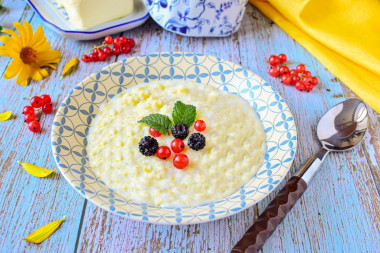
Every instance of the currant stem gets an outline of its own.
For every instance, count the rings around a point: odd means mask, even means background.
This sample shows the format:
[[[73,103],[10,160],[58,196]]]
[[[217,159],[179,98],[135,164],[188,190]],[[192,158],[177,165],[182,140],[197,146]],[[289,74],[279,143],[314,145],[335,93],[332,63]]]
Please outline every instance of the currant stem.
[[[89,50],[84,52],[82,55],[82,57],[85,53],[92,52],[93,52],[94,49],[97,49],[102,48],[107,45],[105,42],[102,42],[102,44],[100,46],[94,45],[92,49]]]

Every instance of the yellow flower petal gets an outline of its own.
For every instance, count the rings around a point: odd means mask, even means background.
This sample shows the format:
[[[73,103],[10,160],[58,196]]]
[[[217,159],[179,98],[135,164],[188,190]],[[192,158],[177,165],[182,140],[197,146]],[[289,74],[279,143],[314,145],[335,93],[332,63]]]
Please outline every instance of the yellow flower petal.
[[[23,64],[22,60],[18,59],[19,58],[14,58],[10,63],[6,69],[6,70],[3,77],[5,78],[3,79],[9,79],[13,78],[19,73],[21,68]]]
[[[0,46],[0,56],[12,57],[13,58],[19,57],[20,54],[18,53],[13,49],[7,46]]]
[[[64,67],[62,75],[61,73],[61,78],[68,74],[69,74],[76,68],[79,63],[79,61],[77,57],[72,58]]]
[[[0,113],[0,121],[5,121],[9,119],[10,119],[10,118],[12,115],[12,111],[8,111],[6,112]]]
[[[31,77],[33,80],[37,80],[38,81],[43,80],[44,77],[41,75],[40,71],[35,69],[35,70],[32,71]]]
[[[37,47],[39,43],[40,44],[46,42],[46,35],[45,37],[43,29],[41,25],[40,24],[36,30],[35,34],[34,34],[32,39],[29,44],[32,48],[34,48],[38,51]]]
[[[27,39],[26,46],[30,46],[29,45],[33,37],[33,29],[30,23],[29,23],[25,21],[23,21],[25,31],[27,35]]]
[[[66,215],[59,220],[54,221],[36,230],[23,239],[24,240],[29,242],[38,244],[45,240],[53,234],[59,227],[66,218]]]
[[[50,51],[51,50],[51,46],[50,43],[45,40],[46,41],[41,41],[34,44],[33,49],[34,47],[37,52],[47,51]]]
[[[55,70],[58,68],[54,65],[52,64],[45,64],[46,67],[49,67]]]
[[[13,22],[14,25],[20,35],[21,41],[22,41],[22,45],[24,48],[27,44],[28,40],[28,36],[25,30],[25,29],[21,23],[14,21],[16,22]]]
[[[61,56],[61,52],[56,50],[52,50],[50,51],[38,52],[38,58],[36,63],[39,64],[43,63],[44,62],[55,63],[60,61],[59,57]],[[42,64],[41,66],[43,66]]]
[[[29,163],[25,163],[18,161],[17,162],[22,165],[25,170],[30,174],[34,176],[42,178],[42,177],[46,177],[53,173],[57,169],[52,170],[48,170],[48,169],[37,166]]]
[[[27,64],[24,64],[22,67],[20,72],[16,80],[16,83],[21,85],[23,86],[27,86],[29,84],[29,80],[31,72],[31,66]]]
[[[14,49],[14,51],[19,53],[20,48],[17,43],[17,39],[7,36],[2,36],[1,35],[0,40],[4,45],[5,46],[12,49],[13,51]]]
[[[9,29],[4,29],[2,30],[1,31],[1,32],[6,33],[10,35],[14,38],[17,43],[17,44],[20,48],[22,46],[22,42],[21,39],[18,34],[14,31]]]
[[[49,73],[46,69],[40,68],[38,69],[34,69],[31,75],[31,78],[35,80],[41,80],[47,76],[49,75]]]

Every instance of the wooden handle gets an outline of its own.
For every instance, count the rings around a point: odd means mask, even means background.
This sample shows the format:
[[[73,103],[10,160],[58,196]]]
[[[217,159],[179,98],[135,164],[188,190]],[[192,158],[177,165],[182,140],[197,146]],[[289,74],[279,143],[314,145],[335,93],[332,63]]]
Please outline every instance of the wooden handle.
[[[267,207],[265,211],[261,214],[253,225],[247,231],[239,242],[235,245],[231,251],[233,253],[242,253],[244,252],[251,253],[259,251],[267,240],[277,227],[283,220],[288,212],[290,211],[297,201],[307,189],[307,184],[301,177],[293,176],[286,184],[271,203]]]

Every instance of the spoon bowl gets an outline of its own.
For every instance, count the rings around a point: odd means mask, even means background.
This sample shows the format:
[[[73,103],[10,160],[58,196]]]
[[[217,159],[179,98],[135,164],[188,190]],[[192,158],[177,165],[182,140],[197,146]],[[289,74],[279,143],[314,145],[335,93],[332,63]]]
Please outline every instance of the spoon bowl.
[[[336,105],[323,115],[318,124],[317,129],[317,135],[322,144],[323,147],[329,151],[344,151],[352,148],[360,142],[364,136],[368,125],[368,113],[367,108],[361,100],[352,98],[344,101]]]

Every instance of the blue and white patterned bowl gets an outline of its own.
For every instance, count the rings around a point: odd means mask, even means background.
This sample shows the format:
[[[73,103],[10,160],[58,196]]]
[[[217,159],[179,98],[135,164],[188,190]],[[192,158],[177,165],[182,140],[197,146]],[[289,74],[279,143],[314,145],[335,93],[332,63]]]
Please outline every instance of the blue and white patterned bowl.
[[[59,169],[69,183],[82,195],[97,205],[107,210],[136,220],[162,224],[188,224],[205,222],[226,217],[239,212],[253,205],[265,197],[278,185],[288,172],[296,152],[297,138],[296,128],[292,114],[284,101],[279,94],[275,92],[271,86],[258,76],[250,71],[234,63],[210,56],[199,54],[174,52],[176,53],[157,53],[130,58],[110,65],[89,76],[73,89],[60,106],[54,120],[52,131],[52,147],[55,159]],[[257,112],[264,126],[266,137],[267,150],[264,161],[257,174],[253,175],[248,183],[226,198],[196,206],[180,208],[161,208],[125,199],[104,184],[90,166],[86,150],[88,129],[97,113],[100,105],[106,103],[117,94],[139,83],[156,81],[160,79],[185,79],[206,85],[213,85],[220,89],[239,95],[250,103]]]
[[[214,37],[227,36],[235,32],[239,29],[245,10],[246,5],[248,0],[200,0],[196,1],[186,0],[143,0],[152,18],[163,28],[173,32],[187,36],[208,37]]]

